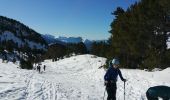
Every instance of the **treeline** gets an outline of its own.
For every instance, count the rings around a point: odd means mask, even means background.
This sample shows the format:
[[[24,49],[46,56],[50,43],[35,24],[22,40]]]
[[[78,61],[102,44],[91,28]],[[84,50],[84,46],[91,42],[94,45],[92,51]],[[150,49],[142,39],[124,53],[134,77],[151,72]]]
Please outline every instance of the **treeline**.
[[[109,60],[113,57],[117,57],[121,60],[120,61],[122,67],[131,68],[136,68],[145,69],[143,68],[152,69],[156,67],[159,68],[165,68],[170,66],[170,51],[167,47],[166,43],[168,38],[168,32],[170,32],[170,0],[141,0],[132,5],[126,10],[125,10],[120,7],[119,7],[111,14],[115,16],[115,18],[111,24],[111,31],[110,29],[111,36],[108,41],[107,43],[95,43],[93,44],[91,53],[94,54],[108,58]]]
[[[31,49],[27,43],[26,43],[23,45],[18,45],[18,43],[16,43],[12,40],[6,40],[1,42],[0,40],[0,49],[4,50],[8,50],[10,52],[16,51],[28,53],[26,54],[33,54],[33,55],[37,54],[41,54],[45,52],[45,50],[41,49],[37,49],[36,47],[32,48]]]
[[[82,42],[78,43],[69,43],[64,45],[56,43],[57,44],[53,44],[49,46],[47,52],[46,52],[44,56],[43,54],[43,59],[53,59],[53,61],[57,61],[58,59],[62,59],[62,58],[71,56],[73,54],[77,54],[75,55],[80,54],[85,54],[87,53],[87,49],[84,43]]]
[[[10,40],[8,41],[0,43],[0,57],[1,57],[3,62],[14,61],[16,62],[17,61],[15,60],[20,61],[20,68],[25,69],[32,69],[34,63],[40,63],[44,61],[46,59],[53,59],[51,60],[56,61],[60,59],[64,59],[65,57],[69,57],[73,55],[85,54],[88,53],[87,49],[84,43],[83,42],[77,43],[59,44],[57,43],[49,45],[46,51],[39,49],[32,49],[27,46],[26,48],[26,46],[18,48],[17,47],[15,43],[12,43],[14,42]],[[8,59],[10,58],[14,58],[12,60]]]
[[[109,51],[110,47],[110,45],[106,42],[108,41],[103,41],[99,42],[93,42],[90,52],[91,54],[96,55],[102,57],[109,57],[109,53],[110,49]]]
[[[33,67],[33,63],[38,63],[44,60],[41,58],[42,56],[45,52],[44,50],[34,50],[28,51],[28,49],[26,49],[23,47],[21,48],[22,50],[13,49],[13,51],[10,51],[10,49],[8,49],[8,47],[4,49],[3,47],[2,49],[0,45],[0,58],[1,58],[3,63],[6,63],[4,62],[8,63],[9,61],[15,63],[17,62],[15,61],[20,61],[20,68],[25,69],[32,69]]]

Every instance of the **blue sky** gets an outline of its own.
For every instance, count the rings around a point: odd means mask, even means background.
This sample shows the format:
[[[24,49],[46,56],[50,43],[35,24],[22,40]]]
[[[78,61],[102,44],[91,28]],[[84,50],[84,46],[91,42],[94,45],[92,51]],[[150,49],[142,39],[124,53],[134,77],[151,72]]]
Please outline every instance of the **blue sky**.
[[[112,12],[119,6],[125,9],[135,2],[137,0],[0,0],[0,15],[15,19],[19,21],[33,29],[39,33],[44,34],[50,34],[56,36],[56,37],[61,36],[65,36],[69,37],[71,36],[76,37],[78,36],[89,39],[93,40],[108,39],[109,35],[111,34],[107,32],[110,30],[110,24],[113,20],[114,16],[111,15],[111,11]]]

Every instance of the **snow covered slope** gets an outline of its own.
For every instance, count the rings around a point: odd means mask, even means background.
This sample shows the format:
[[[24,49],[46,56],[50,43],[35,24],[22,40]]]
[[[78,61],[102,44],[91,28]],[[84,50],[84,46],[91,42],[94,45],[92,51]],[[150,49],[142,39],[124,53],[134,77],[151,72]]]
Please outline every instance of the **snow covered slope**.
[[[0,60],[0,100],[103,100],[104,92],[105,90],[103,78],[105,71],[104,69],[99,69],[100,66],[104,64],[106,59],[99,57],[95,58],[91,55],[78,55],[80,56],[75,56],[54,62],[51,62],[51,60],[47,60],[42,64],[47,66],[46,71],[41,74],[34,70],[25,70],[17,68],[19,66],[12,63],[1,63],[2,61]],[[170,67],[162,71],[152,72],[148,72],[141,70],[137,70],[121,69],[124,77],[128,79],[128,81],[126,84],[126,100],[146,100],[145,92],[149,87],[157,85],[165,85],[170,86],[170,78],[168,78],[170,73]],[[123,82],[119,79],[117,83],[118,84],[117,95],[117,100],[123,100]],[[106,100],[107,93],[105,93],[105,100]]]
[[[44,50],[48,49],[46,47],[47,45],[45,40],[41,36],[41,35],[32,29],[25,25],[20,22],[13,19],[2,16],[0,16],[0,39],[1,49],[2,47],[5,48],[16,49],[20,49],[22,52],[23,47],[28,48],[28,47],[33,50],[34,49],[40,50]],[[10,44],[13,46],[8,46]]]

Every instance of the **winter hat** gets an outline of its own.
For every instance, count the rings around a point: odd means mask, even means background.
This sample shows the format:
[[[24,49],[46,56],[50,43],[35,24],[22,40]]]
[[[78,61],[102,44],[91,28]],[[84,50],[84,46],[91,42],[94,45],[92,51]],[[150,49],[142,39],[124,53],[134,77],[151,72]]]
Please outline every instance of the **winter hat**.
[[[112,60],[112,64],[116,64],[116,65],[120,64],[118,59],[113,58],[115,59]]]

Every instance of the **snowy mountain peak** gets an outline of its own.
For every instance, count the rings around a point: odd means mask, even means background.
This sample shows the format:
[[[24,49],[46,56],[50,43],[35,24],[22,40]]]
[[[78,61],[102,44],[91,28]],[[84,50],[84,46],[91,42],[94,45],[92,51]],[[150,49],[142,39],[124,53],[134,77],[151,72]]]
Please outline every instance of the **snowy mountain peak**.
[[[83,39],[80,37],[64,37],[60,36],[57,38],[56,39],[66,43],[78,43],[83,42]]]

